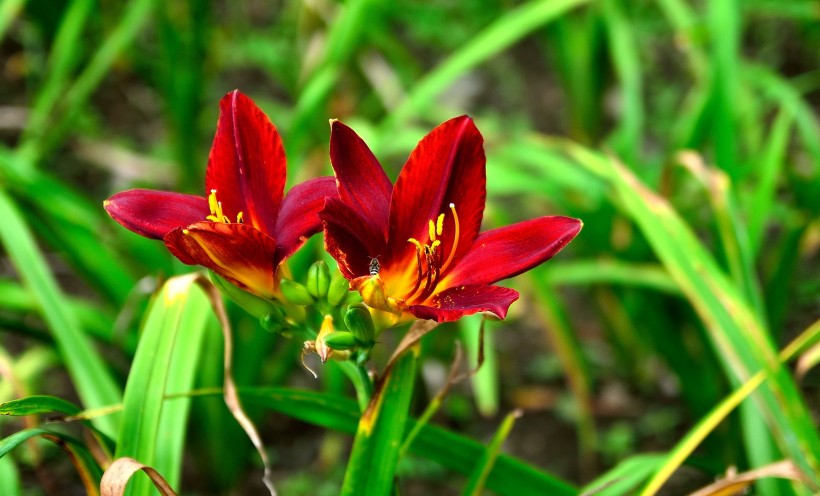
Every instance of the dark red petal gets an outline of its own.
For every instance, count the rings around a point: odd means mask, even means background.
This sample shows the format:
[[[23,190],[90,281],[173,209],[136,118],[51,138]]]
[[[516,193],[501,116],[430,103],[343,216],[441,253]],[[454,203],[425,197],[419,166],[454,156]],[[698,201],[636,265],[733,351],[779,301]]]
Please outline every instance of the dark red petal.
[[[224,214],[233,222],[241,211],[244,223],[251,225],[269,235],[273,235],[277,215],[282,198],[286,179],[286,161],[283,146],[276,128],[251,99],[235,90],[224,97],[220,103],[220,115],[206,173],[206,196],[213,190],[217,190],[217,198],[222,204]]]
[[[333,177],[322,177],[306,181],[291,188],[284,198],[277,219],[274,235],[278,245],[277,254],[281,260],[286,259],[302,246],[308,237],[322,230],[322,225],[318,213],[324,206],[326,197],[337,197],[336,183]]]
[[[496,286],[472,285],[474,286],[460,286],[448,289],[437,295],[432,299],[431,305],[416,305],[408,307],[408,311],[418,318],[434,320],[438,322],[448,322],[457,320],[464,316],[470,315],[482,311],[491,312],[502,319],[506,317],[509,306],[519,298],[519,293],[512,289]]]
[[[470,117],[462,116],[441,124],[419,142],[401,172],[394,188],[390,208],[390,231],[388,236],[391,259],[401,263],[414,256],[414,247],[406,241],[412,237],[423,243],[428,239],[428,221],[437,219],[440,213],[445,213],[442,250],[446,258],[449,254],[455,234],[453,217],[449,207],[450,202],[454,204],[460,221],[460,237],[455,262],[467,251],[479,232],[482,218],[486,194],[486,177],[483,139]]]
[[[330,158],[337,181],[340,199],[354,210],[376,230],[381,231],[383,239],[387,237],[387,224],[392,184],[377,160],[363,140],[349,127],[338,121],[331,121]]]
[[[470,250],[446,278],[449,285],[491,284],[495,282],[521,273],[549,259],[557,253],[576,236],[583,226],[581,220],[560,216],[547,216],[488,231],[480,234]]]
[[[373,226],[347,205],[337,198],[327,198],[324,208],[319,214],[324,226],[326,251],[338,262],[341,272],[348,280],[369,274],[369,266],[371,258],[382,257],[386,252],[386,243],[380,232],[373,231]]]
[[[276,243],[272,238],[248,225],[201,222],[184,228],[179,228],[172,231],[163,239],[170,252],[184,263],[191,265],[200,265],[213,271],[243,289],[266,298],[271,298],[276,294],[274,277],[277,266],[275,251]]]
[[[209,213],[209,207],[206,199],[201,197],[178,193],[139,189],[119,192],[103,202],[105,210],[114,220],[131,231],[146,237],[156,239],[162,239],[171,230],[204,220]]]

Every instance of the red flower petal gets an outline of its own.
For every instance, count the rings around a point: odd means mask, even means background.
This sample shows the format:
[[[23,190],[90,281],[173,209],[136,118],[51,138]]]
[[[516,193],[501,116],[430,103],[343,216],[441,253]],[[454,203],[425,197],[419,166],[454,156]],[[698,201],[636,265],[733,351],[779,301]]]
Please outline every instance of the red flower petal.
[[[191,265],[200,265],[212,270],[239,287],[262,297],[271,298],[276,294],[274,277],[277,265],[275,258],[276,243],[271,237],[246,224],[229,224],[210,222],[201,222],[184,229],[180,228],[172,231],[163,239],[170,252],[184,263]]]
[[[438,322],[445,322],[456,321],[462,317],[482,311],[491,312],[502,319],[506,317],[509,306],[519,298],[519,293],[512,289],[496,286],[474,285],[472,286],[460,286],[448,289],[435,296],[430,305],[415,305],[408,307],[408,311],[419,318],[434,320]]]
[[[330,158],[338,185],[339,196],[342,201],[359,214],[361,218],[371,225],[371,229],[382,233],[382,238],[387,238],[387,224],[392,188],[392,183],[377,160],[362,139],[349,127],[335,120],[331,122]]]
[[[557,253],[577,235],[582,226],[581,220],[560,216],[547,216],[484,232],[479,235],[471,249],[446,278],[445,285],[477,285],[490,284],[517,275],[549,259]]]
[[[415,257],[414,247],[406,241],[411,237],[423,242],[428,239],[428,221],[436,219],[441,213],[445,214],[443,248],[446,254],[452,246],[455,231],[453,218],[448,204],[453,203],[459,216],[460,232],[458,249],[454,261],[458,260],[468,249],[480,230],[486,194],[485,156],[483,149],[483,139],[470,117],[462,116],[441,124],[420,141],[403,168],[394,188],[390,208],[390,231],[388,237],[390,259],[402,264]]]
[[[278,245],[277,256],[280,261],[285,260],[297,250],[306,240],[310,236],[322,230],[322,225],[318,213],[324,206],[326,197],[337,197],[336,183],[333,177],[322,177],[306,181],[291,188],[284,198],[277,218],[274,236]]]
[[[140,189],[135,189],[117,193],[103,203],[104,207],[108,214],[117,222],[128,229],[147,238],[162,239],[167,233],[176,228],[185,226],[204,220],[209,213],[208,201],[204,198],[186,194]]]
[[[337,198],[327,198],[324,208],[319,215],[323,222],[325,233],[325,247],[329,254],[338,262],[340,270],[348,280],[369,274],[369,266],[371,258],[378,257],[386,253],[386,243],[380,232],[373,230],[373,226],[364,219],[350,207]]]
[[[206,173],[206,196],[213,190],[217,190],[217,198],[222,204],[224,214],[233,222],[241,211],[244,222],[269,235],[273,234],[278,211],[282,198],[286,177],[286,161],[283,146],[277,130],[264,113],[249,98],[237,91],[232,91],[220,101],[220,115]]]

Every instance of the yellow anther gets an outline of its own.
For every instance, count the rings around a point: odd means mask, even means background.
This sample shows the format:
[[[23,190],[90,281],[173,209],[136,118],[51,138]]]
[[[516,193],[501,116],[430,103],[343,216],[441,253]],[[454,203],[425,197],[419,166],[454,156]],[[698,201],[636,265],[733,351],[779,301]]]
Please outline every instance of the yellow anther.
[[[218,202],[217,203],[216,194],[217,190],[213,189],[212,188],[209,195],[208,200],[210,211],[213,214],[219,210],[220,206]]]
[[[443,225],[444,217],[445,217],[444,213],[441,213],[438,217],[436,224],[436,234],[441,237],[443,230]]]
[[[225,224],[231,223],[230,219],[224,214],[221,202],[217,200],[216,194],[218,190],[212,189],[208,197],[209,208],[210,210],[210,215],[206,216],[206,220],[214,222],[227,223]],[[243,212],[238,212],[236,223],[243,223]]]
[[[451,249],[446,261],[442,265],[443,254],[439,251],[443,245],[442,236],[444,229],[445,213],[441,213],[434,219],[428,220],[428,241],[423,244],[413,237],[407,240],[416,247],[417,269],[417,281],[406,300],[413,300],[421,295],[430,295],[435,289],[440,277],[443,277],[444,272],[454,259],[460,234],[459,220],[453,202],[449,206],[453,214],[455,231]]]

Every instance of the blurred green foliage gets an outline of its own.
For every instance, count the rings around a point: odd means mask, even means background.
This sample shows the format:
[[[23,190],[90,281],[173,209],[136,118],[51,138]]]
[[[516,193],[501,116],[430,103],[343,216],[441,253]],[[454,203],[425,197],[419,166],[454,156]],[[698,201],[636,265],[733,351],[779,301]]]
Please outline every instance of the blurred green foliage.
[[[493,323],[486,369],[473,379],[473,390],[457,387],[438,419],[470,437],[489,439],[508,409],[521,407],[539,412],[525,415],[511,432],[507,448],[539,466],[542,473],[579,484],[622,476],[605,494],[630,494],[670,460],[646,452],[666,453],[726,397],[762,369],[768,379],[687,458],[700,475],[681,493],[706,483],[732,466],[747,470],[788,457],[806,474],[806,485],[767,481],[756,486],[759,494],[806,494],[820,484],[820,441],[810,413],[817,411],[815,384],[798,382],[776,353],[818,318],[820,235],[819,12],[816,1],[571,0],[431,2],[367,0],[288,2],[5,0],[0,4],[0,232],[4,260],[0,268],[0,401],[42,393],[68,398],[92,409],[120,402],[152,293],[165,277],[193,270],[174,261],[161,245],[122,230],[106,217],[100,202],[112,193],[135,186],[200,193],[221,95],[237,87],[259,103],[284,136],[291,183],[328,172],[328,118],[341,118],[358,131],[394,176],[410,149],[431,127],[454,115],[470,113],[485,136],[488,161],[488,228],[539,215],[558,214],[583,218],[585,229],[555,260],[511,283],[524,294],[504,323]],[[204,396],[192,399],[185,453],[163,463],[191,462],[191,474],[182,474],[182,489],[199,494],[257,490],[253,452],[221,402]],[[320,383],[309,382],[299,363],[299,343],[266,332],[236,308],[230,308],[236,332],[236,380],[242,387],[289,386],[351,396],[342,373],[328,365]],[[279,460],[274,478],[298,494],[332,493],[322,475],[336,478],[345,455],[321,458],[339,440],[288,417],[271,413],[271,406],[260,401],[249,408]],[[3,493],[34,484],[25,467],[57,465],[51,446],[19,449],[0,461]],[[425,380],[452,360],[455,334],[441,329],[425,339],[420,366]],[[206,332],[195,380],[198,387],[221,386],[221,342]],[[400,463],[401,482],[421,494],[450,476],[409,459]],[[291,260],[293,272],[301,275],[322,253],[318,237]],[[459,324],[474,366],[478,320]],[[94,419],[98,431],[115,440],[118,415]],[[434,393],[417,386],[415,416]],[[350,433],[348,417],[342,415],[326,426]],[[21,424],[3,421],[5,434],[21,430]],[[477,413],[496,415],[488,428]],[[464,413],[467,394],[478,406]]]

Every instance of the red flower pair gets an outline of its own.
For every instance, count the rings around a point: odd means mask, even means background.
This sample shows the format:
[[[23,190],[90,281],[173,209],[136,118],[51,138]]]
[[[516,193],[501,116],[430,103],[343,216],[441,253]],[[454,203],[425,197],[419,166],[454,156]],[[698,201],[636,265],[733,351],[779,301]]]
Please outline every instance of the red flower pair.
[[[205,266],[247,291],[269,299],[278,295],[277,268],[310,236],[324,227],[326,249],[337,261],[343,275],[371,307],[397,314],[408,312],[419,318],[448,322],[479,311],[489,311],[503,318],[518,292],[491,284],[525,271],[552,257],[580,231],[581,221],[564,217],[544,217],[480,233],[486,194],[485,161],[482,138],[471,119],[463,116],[443,123],[424,138],[410,156],[394,186],[366,145],[351,129],[336,120],[332,122],[330,156],[336,179],[325,177],[301,183],[283,197],[286,170],[284,152],[276,129],[252,101],[235,90],[224,98],[206,173],[206,197],[146,190],[133,190],[120,193],[105,202],[106,211],[119,223],[140,235],[163,240],[171,252],[184,263]]]

